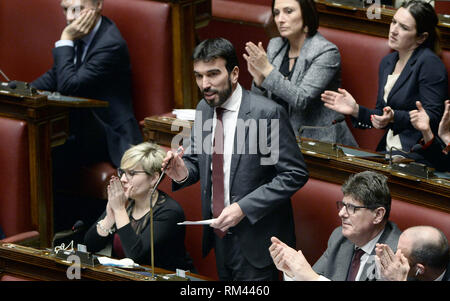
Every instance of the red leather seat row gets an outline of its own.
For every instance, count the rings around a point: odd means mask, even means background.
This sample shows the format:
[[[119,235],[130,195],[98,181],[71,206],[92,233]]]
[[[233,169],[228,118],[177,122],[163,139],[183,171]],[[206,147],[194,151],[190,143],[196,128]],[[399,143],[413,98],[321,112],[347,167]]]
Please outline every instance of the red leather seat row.
[[[28,131],[26,122],[8,118],[0,117],[0,141],[3,141],[3,145],[0,149],[0,176],[3,180],[3,183],[0,187],[0,226],[7,237],[13,236],[22,232],[33,230],[30,208],[29,173]]]

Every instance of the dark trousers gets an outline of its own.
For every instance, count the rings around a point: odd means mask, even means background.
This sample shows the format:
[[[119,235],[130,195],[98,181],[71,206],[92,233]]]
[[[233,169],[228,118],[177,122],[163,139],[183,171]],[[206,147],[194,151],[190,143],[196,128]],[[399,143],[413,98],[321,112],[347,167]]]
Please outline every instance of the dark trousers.
[[[279,274],[274,264],[272,264],[264,268],[257,268],[250,264],[244,256],[241,250],[239,239],[236,234],[227,234],[221,239],[215,235],[215,248],[216,262],[218,274],[221,281],[275,281],[279,280]]]

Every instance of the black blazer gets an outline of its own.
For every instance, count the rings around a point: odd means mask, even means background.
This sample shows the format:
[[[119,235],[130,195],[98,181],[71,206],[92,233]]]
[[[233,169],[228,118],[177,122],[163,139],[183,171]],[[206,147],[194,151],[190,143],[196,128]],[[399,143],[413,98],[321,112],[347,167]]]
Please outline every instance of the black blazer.
[[[281,106],[266,98],[244,90],[238,116],[238,121],[244,121],[246,125],[244,132],[236,130],[230,172],[230,203],[237,202],[246,216],[241,222],[230,230],[233,234],[238,236],[243,254],[252,265],[258,268],[266,267],[273,263],[268,250],[271,236],[276,236],[289,245],[295,248],[295,235],[293,215],[290,197],[307,182],[309,175],[286,112]],[[190,185],[200,180],[201,185],[202,215],[204,219],[212,219],[211,206],[211,143],[212,123],[206,121],[213,118],[213,109],[203,100],[198,104],[196,118],[191,135],[190,146],[183,158],[189,172],[188,179],[181,185],[172,182],[174,190]],[[274,120],[279,121],[279,130],[275,131],[276,138],[271,141],[275,144],[278,138],[279,153],[273,151],[268,154],[258,147],[256,151],[249,151],[250,138],[248,125],[253,121],[257,128],[256,132],[265,131],[270,134],[271,122],[275,124]],[[203,233],[203,256],[206,256],[214,244],[213,227],[205,226]],[[272,164],[261,164],[262,160],[269,159],[270,155],[274,159]],[[238,144],[237,135],[245,137],[244,143]],[[267,126],[259,120],[268,120]]]
[[[78,71],[73,63],[75,54],[74,47],[64,46],[53,49],[54,65],[50,70],[34,81],[32,85],[38,89],[52,91],[57,91],[64,95],[76,96],[109,101],[109,107],[90,109],[88,114],[95,124],[101,128],[106,138],[109,156],[114,165],[119,166],[123,152],[129,148],[131,144],[137,144],[143,140],[134,114],[132,105],[130,60],[127,45],[115,24],[106,17],[102,17],[102,22],[88,49],[85,58]],[[99,144],[100,139],[89,138],[88,144],[94,146]],[[71,131],[77,131],[80,136],[84,132],[72,127]],[[79,127],[83,127],[86,122],[80,122]],[[71,110],[79,113],[84,110]],[[93,129],[84,129],[88,131]]]
[[[392,129],[395,135],[399,134],[402,145],[404,151],[409,151],[417,142],[422,137],[421,133],[412,126],[409,115],[409,111],[416,109],[416,101],[420,100],[423,106],[430,118],[430,124],[433,132],[437,133],[437,128],[443,113],[444,102],[448,97],[448,85],[447,72],[443,63],[437,55],[427,48],[419,47],[414,51],[388,96],[387,103],[383,100],[384,93],[384,89],[388,76],[393,72],[398,59],[398,52],[394,52],[384,57],[380,64],[378,80],[378,96],[376,105],[376,109],[370,109],[360,106],[358,119],[352,118],[353,126],[361,128],[371,128],[372,124],[370,120],[370,114],[382,115],[383,107],[390,106],[394,111],[394,122],[389,125],[386,129]],[[377,151],[385,151],[387,131],[377,146]]]

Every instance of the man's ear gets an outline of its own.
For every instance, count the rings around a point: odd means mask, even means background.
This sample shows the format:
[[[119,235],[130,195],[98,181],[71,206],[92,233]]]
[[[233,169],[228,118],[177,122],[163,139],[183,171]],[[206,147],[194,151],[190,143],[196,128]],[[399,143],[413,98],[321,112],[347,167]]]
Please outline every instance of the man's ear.
[[[239,71],[239,67],[237,66],[235,66],[231,72],[231,81],[233,85],[237,84],[238,83]]]
[[[379,207],[374,210],[374,224],[378,224],[382,222],[386,213],[386,209],[383,207]]]
[[[103,0],[98,0],[97,2],[96,11],[97,13],[101,13],[101,12],[103,8]]]

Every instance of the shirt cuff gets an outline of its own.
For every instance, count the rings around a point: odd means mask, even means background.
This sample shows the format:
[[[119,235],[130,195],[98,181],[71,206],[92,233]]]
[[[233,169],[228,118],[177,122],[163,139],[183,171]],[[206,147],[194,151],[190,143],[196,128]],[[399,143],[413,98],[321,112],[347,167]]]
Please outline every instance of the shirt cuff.
[[[320,275],[318,279],[316,280],[319,281],[331,281],[331,280],[321,275]]]
[[[59,47],[66,46],[74,47],[74,42],[71,40],[60,40],[56,42],[55,43],[55,48]]]

